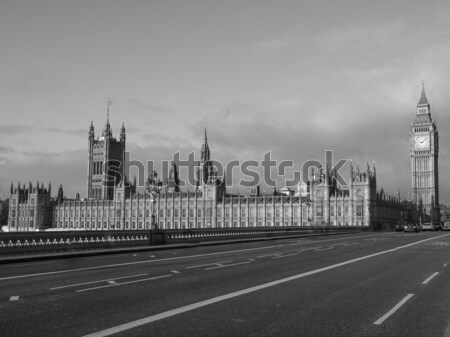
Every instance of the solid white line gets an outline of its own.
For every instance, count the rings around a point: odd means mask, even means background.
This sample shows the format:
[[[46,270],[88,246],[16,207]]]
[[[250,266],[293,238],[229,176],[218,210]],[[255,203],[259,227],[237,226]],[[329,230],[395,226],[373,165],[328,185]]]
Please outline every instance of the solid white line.
[[[415,295],[413,294],[409,294],[406,296],[390,310],[384,315],[372,324],[376,325],[380,325],[388,318],[394,313],[403,305],[412,297]]]
[[[224,263],[233,262],[233,260],[228,260],[230,261],[215,262],[201,265],[189,266],[184,268],[187,269],[198,268],[207,266],[223,264]]]
[[[128,284],[141,282],[150,280],[154,280],[158,279],[173,276],[171,274],[159,276],[143,279],[135,280],[126,282],[110,284],[108,285],[95,287],[77,290],[76,292],[83,292],[98,289],[111,287],[120,286]]]
[[[174,257],[155,260],[146,260],[140,261],[111,264],[106,265],[89,267],[56,271],[40,273],[20,275],[6,277],[0,278],[0,281],[6,280],[23,278],[39,276],[65,273],[107,268],[122,266],[150,263],[165,261],[194,258],[199,257],[220,255],[257,250],[276,248],[280,248],[277,246],[267,246],[265,247],[260,247],[243,249],[231,251],[225,251],[212,253],[183,256]],[[320,242],[336,241],[337,240],[348,239],[348,237],[342,237],[338,238],[324,240],[320,240]],[[365,237],[375,235],[384,235],[382,234],[372,234],[370,235],[365,235],[354,237],[353,235],[352,238]],[[441,236],[431,238],[428,240],[436,239],[450,234],[446,234]]]
[[[439,274],[439,272],[436,272],[434,273],[421,283],[425,285],[430,282],[433,278]]]
[[[409,244],[391,249],[368,255],[346,261],[325,267],[306,272],[281,279],[249,288],[216,297],[188,305],[151,316],[143,318],[90,334],[84,337],[101,337],[108,336],[156,321],[173,316],[199,308],[233,298],[271,287],[288,282],[326,271],[337,268],[384,254],[394,252],[398,250],[410,247],[437,238],[429,238]]]
[[[143,273],[145,274],[139,274],[126,276],[122,277],[105,279],[94,281],[87,282],[75,284],[68,285],[50,288],[50,290],[60,289],[64,288],[73,287],[90,284],[102,282],[108,282],[111,280],[115,280],[129,278],[143,276],[148,275],[148,273]]]
[[[11,296],[9,301],[17,301],[19,298],[19,296]]]
[[[234,264],[224,265],[220,265],[213,267],[203,269],[205,270],[210,270],[222,268],[226,268],[227,267],[239,265],[251,263],[253,261],[245,261],[247,262],[234,263]]]

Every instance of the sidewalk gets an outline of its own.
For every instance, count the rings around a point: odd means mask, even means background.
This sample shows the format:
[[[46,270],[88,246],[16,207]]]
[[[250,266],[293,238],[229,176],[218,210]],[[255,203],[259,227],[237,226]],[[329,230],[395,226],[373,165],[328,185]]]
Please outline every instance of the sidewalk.
[[[120,248],[97,249],[85,250],[77,250],[65,252],[42,254],[11,256],[0,258],[0,264],[16,263],[69,258],[85,257],[101,255],[119,254],[123,253],[152,251],[163,250],[189,248],[203,246],[222,245],[229,244],[283,239],[308,237],[323,236],[346,234],[355,234],[359,232],[339,232],[335,233],[303,234],[297,234],[285,236],[277,236],[265,237],[224,240],[197,242],[186,242],[174,244],[169,244],[149,246],[126,247]]]

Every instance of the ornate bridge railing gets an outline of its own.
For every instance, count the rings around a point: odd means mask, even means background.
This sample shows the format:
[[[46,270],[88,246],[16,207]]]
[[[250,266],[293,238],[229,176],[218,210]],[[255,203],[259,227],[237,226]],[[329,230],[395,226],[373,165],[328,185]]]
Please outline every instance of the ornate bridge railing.
[[[121,230],[109,231],[63,231],[26,232],[0,233],[0,256],[17,255],[32,253],[61,252],[94,249],[101,249],[152,245],[157,244],[192,243],[211,241],[230,240],[252,238],[264,238],[290,236],[314,233],[330,233],[372,231],[366,227],[342,227],[306,226],[304,227],[280,227],[224,228],[202,229],[185,229],[157,230],[153,231],[145,230],[125,231]]]
[[[69,231],[65,232],[59,231],[57,232],[47,231],[45,232],[26,232],[0,233],[0,255],[6,255],[36,252],[50,252],[106,248],[113,248],[151,245],[151,236],[149,231]]]
[[[193,229],[169,230],[164,231],[164,243],[189,242],[198,242],[222,240],[229,240],[251,238],[256,238],[282,236],[289,236],[313,233],[329,233],[352,232],[371,231],[371,229],[367,227],[337,227],[315,226],[304,226],[300,227],[258,227],[236,228]]]

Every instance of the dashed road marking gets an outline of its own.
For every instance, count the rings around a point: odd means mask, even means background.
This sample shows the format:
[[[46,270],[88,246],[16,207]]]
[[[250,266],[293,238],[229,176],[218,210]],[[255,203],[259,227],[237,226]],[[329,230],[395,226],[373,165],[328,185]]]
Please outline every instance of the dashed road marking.
[[[322,251],[331,250],[329,249],[333,249],[336,247],[332,246],[327,246],[329,247],[321,247],[317,249],[314,250],[314,252]]]
[[[210,270],[224,268],[238,265],[247,264],[252,262],[254,261],[244,261],[246,262],[232,263],[234,264],[221,265],[223,264],[219,265],[215,266],[216,267],[205,268],[205,270]]]
[[[214,265],[220,265],[226,263],[233,262],[233,260],[231,260],[227,261],[217,262],[205,264],[199,265],[197,265],[185,267],[185,269],[189,269],[198,268]]]
[[[116,282],[112,280],[111,280],[106,281],[110,284],[116,284]]]
[[[144,273],[142,274],[138,274],[121,277],[105,279],[87,282],[62,286],[50,288],[50,290],[53,290],[65,288],[80,286],[90,284],[104,282],[108,282],[112,280],[116,280],[135,277],[144,276],[148,275],[148,273]]]
[[[19,300],[19,296],[11,296],[9,301],[18,301]]]
[[[438,272],[436,272],[434,273],[422,282],[422,284],[426,285],[428,283],[436,276],[440,273]]]
[[[175,274],[179,274],[180,272],[176,270],[172,270],[171,272]]]
[[[298,255],[298,253],[294,253],[290,254],[282,254],[276,255],[272,257],[273,259],[278,258],[282,258],[292,256]]]
[[[322,247],[309,247],[311,248],[307,248],[296,251],[299,253],[301,253],[305,251],[314,250]]]
[[[272,253],[274,254],[270,254],[258,256],[256,258],[272,257],[273,256],[281,255],[283,253]]]
[[[128,284],[141,282],[159,279],[172,276],[171,274],[167,274],[169,275],[165,275],[148,278],[136,280],[125,282],[110,284],[108,285],[95,287],[77,290],[77,292],[82,292],[99,289],[105,288],[112,287],[120,286]]]
[[[415,295],[413,294],[409,294],[406,296],[390,310],[388,312],[373,323],[375,325],[380,325],[393,314],[402,306],[411,298]]]

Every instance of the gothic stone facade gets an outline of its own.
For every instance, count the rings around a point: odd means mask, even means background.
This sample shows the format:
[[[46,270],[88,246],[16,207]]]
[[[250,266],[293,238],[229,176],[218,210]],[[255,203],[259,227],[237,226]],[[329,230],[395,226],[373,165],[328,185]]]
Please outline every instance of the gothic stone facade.
[[[51,190],[51,185],[49,184],[47,189],[41,184],[38,182],[34,187],[30,182],[27,189],[24,184],[22,188],[19,183],[15,189],[11,184],[9,205],[8,226],[9,231],[33,231],[40,228],[51,227],[52,223],[51,215],[52,213]]]
[[[121,182],[124,176],[124,160],[126,137],[124,124],[122,126],[119,140],[113,137],[109,121],[107,120],[105,127],[101,136],[95,139],[94,127],[92,122],[89,130],[88,139],[88,165],[87,170],[88,174],[87,185],[87,194],[88,198],[104,200],[112,200],[114,195],[114,186]]]
[[[354,169],[351,164],[347,186],[337,186],[336,173],[329,168],[321,169],[317,177],[292,192],[288,189],[281,189],[288,194],[277,192],[268,194],[253,193],[249,195],[228,194],[223,180],[219,179],[211,160],[206,130],[201,151],[201,160],[197,174],[198,185],[192,191],[180,191],[178,184],[178,172],[175,164],[173,164],[166,190],[155,197],[147,190],[137,194],[135,184],[131,185],[123,174],[111,184],[102,183],[110,169],[102,170],[103,162],[109,159],[114,159],[123,166],[123,152],[125,148],[125,129],[122,125],[120,141],[113,139],[108,121],[102,136],[95,140],[92,122],[89,133],[88,182],[88,199],[67,199],[63,197],[62,186],[58,192],[58,198],[52,202],[50,195],[50,186],[47,190],[38,185],[35,189],[30,185],[28,190],[19,187],[11,192],[9,230],[14,231],[36,229],[48,225],[59,230],[87,230],[150,229],[155,226],[161,229],[253,227],[323,225],[335,226],[392,227],[400,221],[416,222],[415,213],[415,204],[402,200],[399,196],[389,196],[382,190],[377,192],[375,167],[360,171],[358,166]]]

